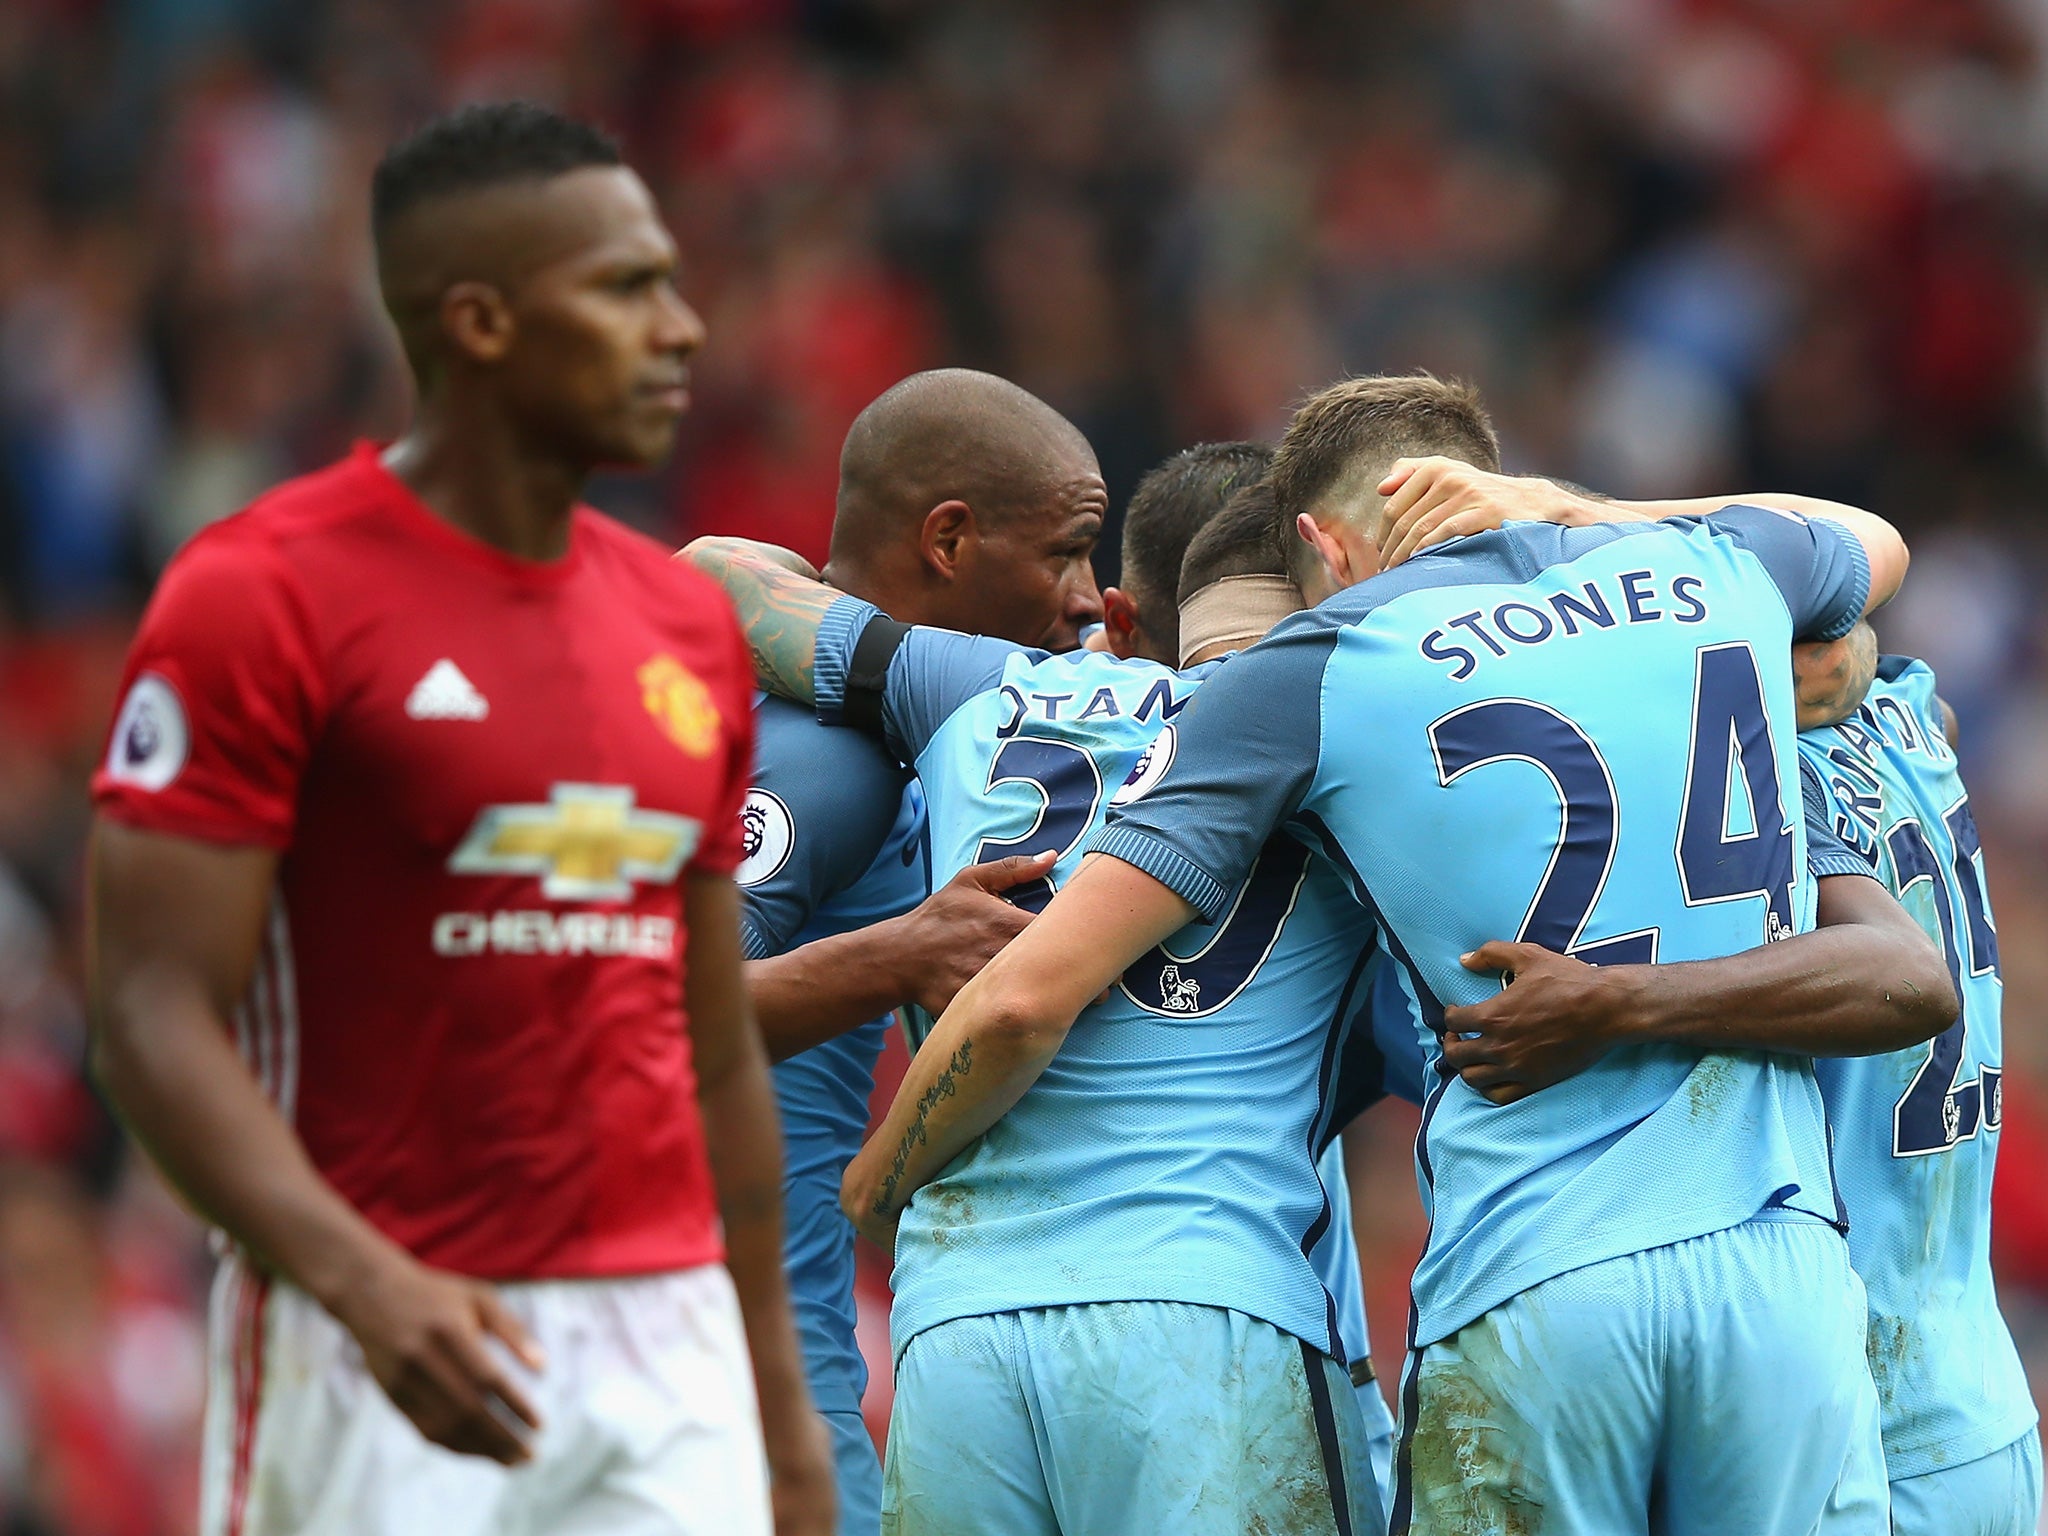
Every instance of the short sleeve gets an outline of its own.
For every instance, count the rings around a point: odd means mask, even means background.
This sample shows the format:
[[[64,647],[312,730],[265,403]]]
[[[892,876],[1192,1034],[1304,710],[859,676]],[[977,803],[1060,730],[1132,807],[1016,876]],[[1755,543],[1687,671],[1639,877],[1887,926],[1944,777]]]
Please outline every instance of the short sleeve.
[[[1833,640],[1847,634],[1862,616],[1871,590],[1868,559],[1860,541],[1833,522],[1779,510],[1735,504],[1698,519],[1703,525],[1731,539],[1757,557],[1783,596],[1792,617],[1795,640]]]
[[[861,599],[845,597],[836,602],[821,621],[815,656],[818,718],[826,724],[856,726],[878,734],[903,763],[914,763],[946,720],[965,703],[996,686],[1013,657],[1037,662],[1050,654],[1010,642],[938,629],[900,625]]]
[[[1848,874],[1876,877],[1871,864],[1842,841],[1836,830],[1837,823],[1833,799],[1821,775],[1811,760],[1801,754],[1800,765],[1808,870],[1814,878]]]
[[[231,524],[199,538],[166,569],[131,648],[115,720],[92,790],[100,814],[140,829],[222,843],[286,848],[294,832],[299,786],[325,711],[325,687],[306,607],[283,559],[269,545],[231,535]]]
[[[746,856],[735,875],[743,896],[742,933],[747,959],[760,959],[786,952],[820,906],[860,881],[886,844],[897,820],[907,777],[874,740],[858,733],[822,726],[802,707],[773,697],[762,700],[756,717],[757,762],[742,817]]]
[[[1133,864],[1176,891],[1208,920],[1215,920],[1270,836],[1301,806],[1313,780],[1320,751],[1321,680],[1337,631],[1313,612],[1284,624],[1267,639],[1223,663],[1200,688],[1176,723],[1172,760],[1157,784],[1140,799],[1116,809],[1087,847]]]
[[[721,592],[719,609],[720,627],[718,642],[724,650],[724,661],[713,687],[723,726],[715,770],[719,776],[712,817],[688,867],[694,874],[733,875],[746,857],[742,812],[753,775],[755,733],[752,660],[743,635]]]

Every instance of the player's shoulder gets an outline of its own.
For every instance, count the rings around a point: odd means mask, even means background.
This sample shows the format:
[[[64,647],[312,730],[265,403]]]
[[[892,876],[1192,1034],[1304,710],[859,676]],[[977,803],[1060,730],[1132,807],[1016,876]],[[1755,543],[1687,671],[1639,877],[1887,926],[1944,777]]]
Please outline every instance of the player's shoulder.
[[[338,599],[360,590],[352,562],[334,557],[351,527],[376,513],[387,497],[365,447],[331,465],[280,483],[237,511],[201,529],[166,563],[150,603],[150,626],[167,636],[268,650],[282,630],[310,636],[324,628],[316,616]]]
[[[1284,622],[1268,637],[1299,641],[1358,623],[1411,594],[1476,586],[1510,586],[1528,583],[1624,541],[1648,563],[1671,559],[1689,565],[1700,558],[1702,543],[1754,548],[1772,542],[1770,535],[1813,526],[1811,520],[1795,512],[1734,502],[1712,512],[1694,516],[1570,526],[1524,520],[1444,542],[1332,596],[1321,605]]]
[[[1062,686],[1115,686],[1135,682],[1146,684],[1158,679],[1178,677],[1175,671],[1161,663],[1144,658],[1122,658],[1111,653],[1084,649],[1053,653],[1047,653],[1020,648],[1014,652],[1006,668],[1006,680],[1013,683],[1040,682]]]
[[[375,512],[385,499],[382,488],[366,466],[367,447],[359,447],[343,458],[320,469],[279,483],[237,511],[201,529],[171,558],[166,575],[235,572],[258,578],[319,569],[318,559],[304,559],[306,545],[337,533],[355,520]]]
[[[691,667],[718,670],[736,687],[750,693],[754,686],[752,667],[733,606],[724,589],[668,546],[590,507],[577,507],[575,532],[583,557],[605,588],[607,600],[667,637],[671,643],[691,654]]]
[[[755,719],[755,752],[751,781],[755,794],[774,807],[783,821],[826,814],[851,823],[876,816],[893,819],[909,774],[875,739],[860,730],[822,725],[811,711],[770,695],[759,702]]]
[[[1922,728],[1939,737],[1945,734],[1934,671],[1925,661],[1909,656],[1885,653],[1878,658],[1872,681],[1856,711],[1843,721],[1801,732],[1801,743],[1825,746],[1843,742],[1872,755],[1902,729],[1910,739],[1904,745],[1915,745]]]
[[[1187,673],[1146,658],[1122,658],[1103,652],[1076,651],[1038,657],[1025,665],[1013,665],[985,698],[995,699],[999,735],[1007,735],[1030,723],[1038,733],[1066,734],[1080,741],[1109,746],[1134,738],[1144,740],[1178,715],[1212,666]]]
[[[1931,666],[1924,659],[1898,654],[1886,653],[1879,656],[1870,690],[1871,695],[1931,702],[1937,691],[1937,679]]]
[[[849,792],[858,792],[875,783],[886,781],[900,791],[905,772],[871,735],[853,728],[823,725],[811,708],[771,694],[759,694],[755,707],[757,782],[799,777],[828,786],[845,784]]]
[[[671,547],[593,508],[580,505],[576,510],[576,535],[592,562],[602,568],[607,580],[630,594],[641,595],[657,603],[662,613],[684,621],[695,620],[710,628],[737,627],[731,603],[724,589]]]
[[[644,579],[686,587],[701,583],[708,588],[717,586],[688,560],[676,558],[674,546],[656,539],[588,504],[578,504],[574,512],[577,538],[604,559],[624,569],[639,573]]]

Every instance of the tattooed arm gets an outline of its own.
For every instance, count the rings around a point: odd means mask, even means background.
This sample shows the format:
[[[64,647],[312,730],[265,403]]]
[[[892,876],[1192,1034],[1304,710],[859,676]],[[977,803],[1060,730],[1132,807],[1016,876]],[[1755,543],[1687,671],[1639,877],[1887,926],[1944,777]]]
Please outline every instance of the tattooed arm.
[[[955,997],[915,1055],[883,1123],[848,1167],[842,1187],[842,1209],[863,1233],[890,1250],[897,1221],[917,1189],[937,1176],[1023,1096],[1055,1056],[1077,1016],[1141,954],[1191,920],[1193,909],[1166,885],[1117,858],[1091,854],[1046,909]]]
[[[820,620],[843,592],[824,583],[802,558],[775,546],[735,537],[710,537],[694,540],[680,555],[720,584],[733,602],[751,651],[758,679],[765,690],[807,705],[816,704],[814,655]]]
[[[1859,707],[1875,676],[1878,654],[1877,638],[1871,625],[1864,619],[1847,635],[1835,641],[1796,643],[1792,649],[1797,696],[1797,725],[1803,731],[1835,724],[1849,717]]]

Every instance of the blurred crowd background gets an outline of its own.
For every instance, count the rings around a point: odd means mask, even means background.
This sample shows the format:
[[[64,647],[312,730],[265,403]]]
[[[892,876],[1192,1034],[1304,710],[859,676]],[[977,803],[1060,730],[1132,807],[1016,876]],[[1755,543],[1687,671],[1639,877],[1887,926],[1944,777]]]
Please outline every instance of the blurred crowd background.
[[[2031,0],[1158,0],[0,0],[0,1536],[152,1536],[191,1528],[206,1252],[195,1227],[125,1145],[82,1079],[80,879],[86,796],[124,640],[157,569],[193,531],[274,482],[401,425],[405,391],[368,276],[365,186],[381,148],[434,109],[478,96],[531,96],[595,117],[617,132],[665,206],[711,334],[681,452],[659,478],[600,486],[600,504],[664,538],[741,531],[822,553],[842,432],[860,406],[909,371],[949,362],[1001,371],[1065,410],[1094,440],[1117,506],[1146,466],[1189,441],[1277,435],[1298,396],[1344,372],[1430,368],[1483,386],[1516,466],[1620,493],[1676,495],[1767,485],[1871,505],[1914,539],[1913,581],[1882,624],[1887,644],[1930,657],[1959,712],[2009,968],[2000,1271],[2038,1382],[2048,1381],[2048,1043],[2048,609],[2033,597],[2048,565],[2048,8]],[[1390,1368],[1420,1226],[1407,1155],[1413,1120],[1383,1109],[1368,1119],[1358,1161],[1375,1329]]]

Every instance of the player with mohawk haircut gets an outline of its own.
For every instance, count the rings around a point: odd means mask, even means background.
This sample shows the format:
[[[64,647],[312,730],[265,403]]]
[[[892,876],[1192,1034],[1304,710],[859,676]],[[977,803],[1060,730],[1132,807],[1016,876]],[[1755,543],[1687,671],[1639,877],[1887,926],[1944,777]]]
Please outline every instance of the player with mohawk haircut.
[[[729,606],[712,586],[577,499],[599,466],[651,467],[669,451],[704,328],[676,289],[677,251],[645,187],[603,133],[535,105],[472,106],[426,125],[378,166],[372,197],[378,278],[418,389],[407,435],[281,487],[200,536],[170,566],[143,621],[101,774],[91,871],[93,1056],[100,1082],[142,1144],[228,1241],[214,1296],[201,1526],[208,1536],[465,1536],[536,1531],[766,1536],[825,1533],[832,1524],[829,1456],[804,1384],[782,1272],[777,1128],[766,1066],[742,979],[735,870],[752,752],[751,676]]]

